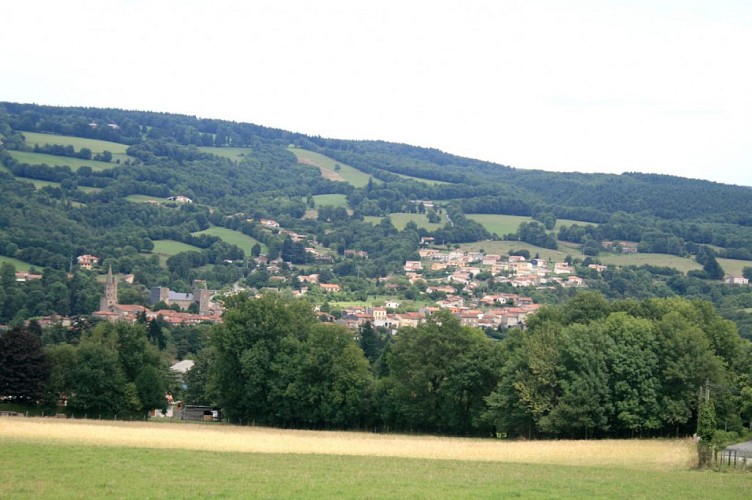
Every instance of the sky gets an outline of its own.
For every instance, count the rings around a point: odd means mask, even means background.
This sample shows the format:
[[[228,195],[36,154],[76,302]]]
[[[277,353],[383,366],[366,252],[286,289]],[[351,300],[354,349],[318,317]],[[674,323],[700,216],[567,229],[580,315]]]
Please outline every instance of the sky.
[[[246,122],[331,138],[383,140],[422,146],[520,168],[589,172],[651,172],[752,186],[752,2],[745,0],[467,0],[457,1],[237,0],[29,0],[0,3],[0,101],[161,111]]]

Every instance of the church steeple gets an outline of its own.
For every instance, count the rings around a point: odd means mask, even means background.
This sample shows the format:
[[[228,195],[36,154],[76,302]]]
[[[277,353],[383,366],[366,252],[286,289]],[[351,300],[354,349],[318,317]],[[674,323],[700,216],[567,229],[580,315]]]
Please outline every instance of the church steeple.
[[[117,283],[112,274],[112,268],[110,264],[105,281],[104,294],[100,301],[100,310],[109,310],[113,306],[118,305],[118,290]]]

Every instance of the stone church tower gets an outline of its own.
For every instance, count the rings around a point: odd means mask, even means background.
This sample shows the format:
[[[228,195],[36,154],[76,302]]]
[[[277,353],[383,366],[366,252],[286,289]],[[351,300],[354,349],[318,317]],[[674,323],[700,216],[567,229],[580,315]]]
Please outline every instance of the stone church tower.
[[[111,265],[110,265],[105,283],[104,295],[100,301],[100,310],[109,310],[113,306],[118,305],[118,288],[117,283],[113,277],[112,272]]]

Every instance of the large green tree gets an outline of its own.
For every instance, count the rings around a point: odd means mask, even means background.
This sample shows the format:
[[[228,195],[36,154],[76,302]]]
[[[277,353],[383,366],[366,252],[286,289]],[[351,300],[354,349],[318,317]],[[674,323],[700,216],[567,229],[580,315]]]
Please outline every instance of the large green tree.
[[[481,417],[484,406],[484,399],[497,383],[498,353],[493,342],[479,330],[461,326],[456,318],[447,312],[440,312],[418,327],[400,329],[387,357],[389,375],[381,381],[379,402],[384,420],[392,428],[456,434],[482,434],[492,430]]]
[[[49,367],[47,359],[42,348],[41,339],[27,328],[20,327],[0,334],[0,396],[24,403],[36,402],[41,397],[49,372]]]

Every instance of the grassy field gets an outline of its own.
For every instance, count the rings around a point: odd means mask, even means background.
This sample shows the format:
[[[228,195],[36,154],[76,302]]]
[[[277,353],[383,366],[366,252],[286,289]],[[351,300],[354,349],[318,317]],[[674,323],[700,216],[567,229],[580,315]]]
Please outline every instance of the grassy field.
[[[342,194],[326,194],[322,195],[317,195],[313,196],[314,202],[316,207],[321,206],[326,206],[326,205],[338,207],[343,207],[347,208],[347,204],[346,195]]]
[[[598,226],[598,224],[596,223],[582,221],[567,219],[557,219],[556,223],[554,227],[554,231],[558,231],[561,226],[571,226],[575,224],[580,226],[584,226],[589,225]]]
[[[524,222],[530,223],[534,221],[533,217],[524,216],[489,214],[467,214],[467,217],[481,224],[490,232],[502,236],[506,234],[517,232],[520,224]],[[574,224],[583,225],[592,224],[587,222],[565,219],[557,219],[554,229],[555,233],[562,226],[570,226]]]
[[[78,151],[82,148],[88,148],[95,154],[107,150],[114,154],[125,154],[128,147],[127,145],[108,141],[44,133],[26,132],[22,132],[25,138],[26,144],[32,146],[36,144],[42,146],[45,144],[66,146],[71,145]]]
[[[436,185],[453,184],[449,182],[434,180],[411,176],[405,174],[401,174],[393,172],[390,172],[394,175],[407,179],[409,179],[420,182],[430,185]]]
[[[227,158],[234,161],[239,161],[252,152],[251,148],[227,147],[199,147],[198,149],[203,152],[212,154],[216,156]]]
[[[27,272],[33,266],[28,263],[15,258],[0,255],[0,264],[7,263],[13,264],[17,272]]]
[[[241,232],[217,226],[213,226],[208,229],[194,233],[194,235],[207,234],[219,237],[228,244],[234,244],[241,248],[245,252],[246,256],[250,256],[251,252],[251,247],[257,243],[261,244],[262,254],[267,252],[266,246],[255,239]]]
[[[151,253],[158,256],[162,266],[166,265],[166,259],[181,252],[194,251],[201,252],[200,248],[180,242],[172,240],[154,240],[154,248]]]
[[[605,264],[624,266],[632,265],[637,266],[647,264],[657,266],[662,266],[674,268],[684,273],[691,270],[699,270],[703,267],[692,258],[663,254],[645,253],[625,254],[601,253],[597,258]]]
[[[504,498],[509,497],[564,498],[603,497],[626,498],[744,498],[750,485],[750,475],[694,470],[695,450],[691,440],[558,441],[528,442],[355,433],[298,431],[218,425],[52,420],[28,418],[0,418],[0,498],[194,497],[198,496],[282,498],[307,497],[388,498]]]
[[[133,194],[125,197],[126,201],[138,203],[144,203],[150,201],[155,201],[161,203],[167,202],[166,198],[162,198],[153,196],[145,195]]]
[[[726,273],[735,276],[742,276],[744,267],[752,267],[752,261],[744,260],[728,259],[718,258],[717,260]]]
[[[367,173],[363,172],[343,163],[338,162],[326,156],[313,152],[298,148],[290,147],[289,149],[297,158],[299,163],[318,168],[321,172],[322,177],[337,181],[348,182],[357,187],[363,187],[367,185],[370,177]],[[373,183],[379,183],[382,182],[374,178]],[[339,165],[339,170],[336,170],[336,165]]]
[[[111,162],[105,162],[60,156],[29,152],[19,151],[7,151],[12,157],[21,162],[31,164],[46,164],[50,166],[69,166],[74,173],[80,166],[87,166],[91,167],[93,171],[101,171],[114,168],[115,163]]]
[[[483,226],[486,230],[499,236],[511,233],[516,233],[521,223],[526,222],[532,222],[533,218],[526,216],[503,215],[493,214],[466,214],[468,218],[477,222]]]
[[[390,218],[394,226],[398,229],[404,229],[408,222],[414,221],[419,228],[425,228],[429,230],[434,230],[439,228],[446,224],[446,220],[443,214],[441,216],[441,222],[433,224],[429,223],[425,214],[409,213],[394,213],[389,215]],[[365,216],[364,221],[376,225],[384,218],[378,216]]]
[[[34,179],[22,177],[15,177],[19,181],[31,182],[37,189],[49,186],[54,187],[61,187],[59,182]],[[83,192],[89,193],[94,192],[100,191],[103,189],[101,188],[85,186],[78,186],[77,189]]]

